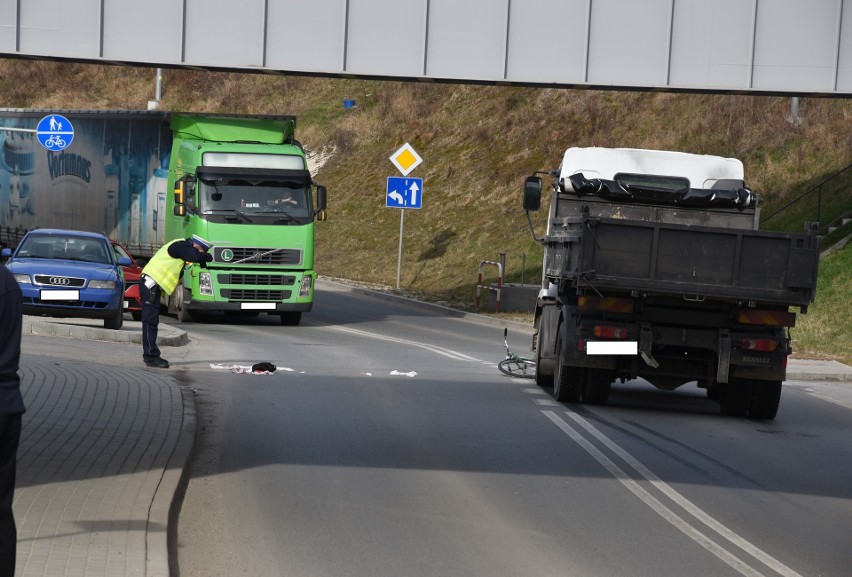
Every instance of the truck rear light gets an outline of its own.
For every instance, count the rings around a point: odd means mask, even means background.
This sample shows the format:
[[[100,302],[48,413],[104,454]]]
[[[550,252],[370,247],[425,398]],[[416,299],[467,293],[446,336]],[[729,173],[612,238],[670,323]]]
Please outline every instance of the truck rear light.
[[[625,339],[629,337],[627,328],[623,327],[606,325],[596,325],[593,330],[593,333],[596,338],[621,339]]]
[[[615,313],[632,314],[634,311],[634,303],[633,299],[623,298],[588,296],[581,296],[578,300],[578,308],[582,311],[594,311]]]
[[[796,315],[788,311],[773,311],[749,309],[743,309],[738,311],[737,320],[739,323],[744,324],[782,327],[794,327]]]
[[[769,339],[756,339],[744,338],[740,340],[740,348],[744,350],[768,352],[776,351],[778,344],[775,340]]]

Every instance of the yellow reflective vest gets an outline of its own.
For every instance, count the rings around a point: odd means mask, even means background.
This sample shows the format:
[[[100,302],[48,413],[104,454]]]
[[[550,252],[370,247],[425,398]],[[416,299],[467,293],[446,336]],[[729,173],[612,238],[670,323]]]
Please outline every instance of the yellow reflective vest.
[[[186,263],[182,259],[177,259],[168,254],[168,246],[183,239],[176,239],[162,246],[154,255],[143,269],[142,273],[155,281],[162,291],[169,295],[173,292],[179,282],[182,271]]]

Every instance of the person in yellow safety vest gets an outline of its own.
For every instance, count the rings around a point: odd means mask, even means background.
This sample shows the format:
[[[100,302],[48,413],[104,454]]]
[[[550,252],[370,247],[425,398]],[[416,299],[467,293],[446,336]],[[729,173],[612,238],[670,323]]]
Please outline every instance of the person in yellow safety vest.
[[[185,265],[189,263],[198,263],[203,267],[213,260],[213,255],[208,252],[212,247],[211,243],[196,235],[188,239],[178,239],[170,242],[161,247],[142,270],[139,287],[140,297],[142,304],[141,316],[142,330],[143,360],[148,367],[169,368],[169,362],[161,357],[160,350],[157,344],[161,291],[169,296],[178,285]]]

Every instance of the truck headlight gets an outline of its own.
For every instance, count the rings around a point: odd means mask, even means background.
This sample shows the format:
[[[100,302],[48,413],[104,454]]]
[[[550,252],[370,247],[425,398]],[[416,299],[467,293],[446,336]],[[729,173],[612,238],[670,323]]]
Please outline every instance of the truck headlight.
[[[308,275],[304,275],[302,279],[300,285],[298,296],[302,298],[310,296],[311,292],[312,282],[312,276]]]
[[[213,296],[213,292],[211,274],[208,272],[203,272],[199,274],[199,288],[200,294],[207,296]]]
[[[110,281],[100,280],[90,280],[88,286],[89,288],[98,289],[109,289],[111,290],[116,288],[116,282],[109,280]]]
[[[32,284],[29,275],[25,274],[14,274],[14,277],[16,281],[20,284]]]

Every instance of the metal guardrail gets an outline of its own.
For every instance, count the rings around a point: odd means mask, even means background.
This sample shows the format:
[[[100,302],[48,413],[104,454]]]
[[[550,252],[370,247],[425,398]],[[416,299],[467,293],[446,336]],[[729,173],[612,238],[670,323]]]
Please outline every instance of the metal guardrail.
[[[845,177],[852,179],[852,164],[851,164],[824,180],[769,214],[762,217],[761,221],[764,223],[795,204],[812,195],[816,194],[816,213],[813,221],[821,223],[821,227],[828,227],[828,222],[823,223],[822,215],[823,203],[823,193],[827,188],[826,196],[834,189],[830,188],[840,180]],[[852,203],[852,184],[849,188],[850,196],[850,203]]]

